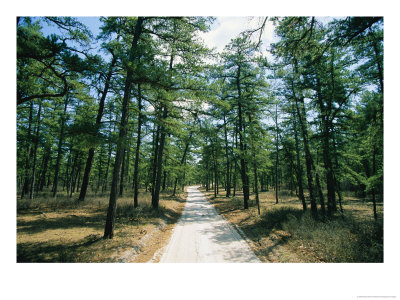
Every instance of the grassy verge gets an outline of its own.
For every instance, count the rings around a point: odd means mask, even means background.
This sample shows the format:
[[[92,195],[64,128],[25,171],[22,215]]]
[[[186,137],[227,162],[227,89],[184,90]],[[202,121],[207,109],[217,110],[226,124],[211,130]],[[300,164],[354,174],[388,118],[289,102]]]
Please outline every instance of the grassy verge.
[[[88,196],[84,203],[76,203],[72,199],[62,196],[55,200],[49,197],[43,197],[32,200],[17,200],[17,262],[145,262],[151,259],[156,251],[165,245],[168,241],[174,225],[177,221],[183,209],[186,198],[186,192],[172,198],[167,194],[161,194],[159,210],[155,211],[151,207],[151,195],[143,192],[139,195],[139,208],[133,208],[132,198],[124,197],[118,199],[117,206],[117,213],[114,238],[110,240],[102,240],[108,203],[108,196]]]
[[[330,219],[320,220],[314,220],[308,211],[304,213],[299,201],[296,197],[283,192],[279,204],[275,204],[274,192],[265,192],[260,194],[261,216],[258,215],[254,199],[252,197],[248,211],[243,209],[242,198],[240,194],[232,198],[226,198],[221,194],[215,199],[213,193],[202,190],[217,209],[224,216],[232,223],[241,228],[252,242],[252,247],[257,256],[264,262],[383,262],[383,207],[382,202],[378,207],[378,221],[374,222],[371,204],[353,197],[346,197],[343,202],[344,215],[337,214]]]

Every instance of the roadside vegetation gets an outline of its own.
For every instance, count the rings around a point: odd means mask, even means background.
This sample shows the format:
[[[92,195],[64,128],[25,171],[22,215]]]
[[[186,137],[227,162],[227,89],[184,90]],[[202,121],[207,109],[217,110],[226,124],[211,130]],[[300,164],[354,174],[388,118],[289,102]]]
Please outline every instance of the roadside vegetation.
[[[68,197],[61,195],[55,200],[49,195],[44,194],[32,201],[28,200],[17,200],[17,262],[146,262],[153,259],[157,261],[156,251],[165,246],[169,239],[173,226],[177,221],[183,209],[186,198],[186,192],[173,197],[170,192],[161,194],[159,210],[151,209],[151,195],[142,190],[138,196],[141,204],[137,209],[133,207],[132,199],[128,197],[120,198],[117,208],[115,235],[113,239],[103,239],[104,221],[107,208],[107,196],[89,194],[85,202],[74,202]]]
[[[378,220],[375,222],[371,209],[371,203],[350,194],[344,197],[343,204],[344,211],[343,215],[339,213],[328,219],[314,219],[310,212],[303,212],[301,204],[295,195],[290,195],[289,191],[280,191],[280,204],[275,204],[275,191],[260,192],[261,215],[257,214],[257,207],[253,194],[250,198],[248,211],[242,209],[241,194],[238,193],[235,197],[227,198],[223,195],[214,196],[212,192],[207,192],[203,189],[209,200],[226,219],[241,229],[251,241],[250,245],[258,257],[264,262],[383,262],[383,208],[382,203],[378,203]]]

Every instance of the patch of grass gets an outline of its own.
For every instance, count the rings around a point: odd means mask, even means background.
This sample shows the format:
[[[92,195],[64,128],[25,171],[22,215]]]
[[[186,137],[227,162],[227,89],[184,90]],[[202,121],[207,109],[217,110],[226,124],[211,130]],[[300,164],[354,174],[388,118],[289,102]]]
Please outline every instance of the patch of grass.
[[[32,200],[26,199],[17,199],[17,262],[109,262],[132,261],[136,254],[146,250],[147,256],[143,259],[149,259],[156,250],[163,245],[156,243],[144,249],[141,240],[150,233],[155,232],[154,240],[168,240],[164,232],[155,230],[162,224],[173,224],[179,217],[185,201],[185,194],[181,194],[176,197],[172,197],[168,194],[161,194],[159,210],[151,209],[151,197],[150,193],[140,192],[139,197],[139,208],[133,208],[133,198],[125,196],[118,199],[117,204],[117,211],[114,235],[112,240],[102,238],[103,234],[109,197],[90,194],[84,202],[78,202],[71,198],[62,195],[56,199],[50,197],[36,198]]]
[[[334,262],[383,262],[383,241],[382,237],[383,227],[383,222],[362,222],[355,220],[352,216],[347,216],[343,219],[338,217],[334,219],[323,221],[317,221],[312,218],[310,213],[304,213],[299,217],[289,213],[287,220],[281,223],[282,229],[286,231],[290,234],[292,239],[291,244],[298,249],[305,259],[313,261]]]
[[[225,216],[232,223],[240,227],[253,242],[253,250],[262,261],[271,262],[383,262],[383,203],[379,203],[377,207],[379,217],[377,222],[373,221],[372,204],[367,200],[354,197],[344,197],[343,203],[344,211],[343,217],[338,213],[331,219],[314,220],[311,216],[309,210],[304,213],[299,199],[291,195],[289,191],[279,191],[279,204],[275,204],[275,191],[269,191],[260,193],[261,216],[258,216],[253,194],[250,199],[249,209],[243,209],[243,198],[239,192],[234,198],[227,198],[220,194],[217,198],[213,198],[213,193],[203,191],[219,212]]]

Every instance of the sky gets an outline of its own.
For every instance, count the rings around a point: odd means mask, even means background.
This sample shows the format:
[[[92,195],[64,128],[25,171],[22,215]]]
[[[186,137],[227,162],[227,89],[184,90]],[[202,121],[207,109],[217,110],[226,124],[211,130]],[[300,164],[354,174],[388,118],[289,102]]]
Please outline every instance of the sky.
[[[206,44],[210,47],[216,47],[218,51],[222,51],[225,45],[227,45],[230,41],[232,39],[238,36],[242,31],[254,29],[259,28],[262,24],[264,17],[238,16],[234,16],[230,17],[217,17],[209,32],[201,34]],[[264,46],[269,45],[269,43],[277,41],[273,33],[274,29],[273,22],[267,21],[265,29],[262,36],[262,39]],[[258,40],[258,33],[254,34],[254,38]]]
[[[200,37],[204,40],[205,44],[210,48],[214,48],[219,52],[223,51],[224,47],[229,43],[231,39],[236,38],[242,31],[255,29],[260,27],[265,17],[239,16],[229,16],[227,17],[217,17],[210,27],[210,31],[205,33],[200,33]],[[272,22],[268,20],[264,31],[262,35],[262,50],[267,57],[272,58],[266,50],[269,46],[271,42],[276,42],[277,40],[273,33],[274,29]],[[78,17],[77,19],[88,27],[92,32],[94,36],[97,36],[100,31],[101,22],[98,17]],[[43,31],[46,35],[51,33],[55,33],[56,27],[43,24]],[[258,41],[259,33],[254,33],[253,39]]]

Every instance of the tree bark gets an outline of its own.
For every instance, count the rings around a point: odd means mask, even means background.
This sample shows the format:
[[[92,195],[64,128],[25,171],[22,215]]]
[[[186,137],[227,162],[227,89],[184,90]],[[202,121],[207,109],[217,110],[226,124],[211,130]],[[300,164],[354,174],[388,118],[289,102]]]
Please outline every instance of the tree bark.
[[[157,156],[156,177],[154,192],[152,199],[152,206],[154,209],[158,209],[159,203],[159,196],[161,184],[162,163],[163,153],[165,143],[165,139],[166,133],[165,124],[161,124],[161,131],[160,142]],[[164,123],[168,115],[168,110],[166,106],[167,105],[164,105],[163,110],[163,114],[162,119]]]
[[[155,141],[153,146],[154,150],[153,164],[152,169],[152,174],[151,189],[152,199],[154,196],[154,192],[157,174],[157,166],[159,147],[160,130],[160,126],[158,125],[157,124],[157,129],[155,135]]]
[[[36,193],[40,192],[38,191],[43,191],[43,188],[45,184],[47,171],[48,167],[48,164],[50,156],[50,147],[47,147],[44,155],[42,165],[42,169],[38,183],[36,189]]]
[[[68,104],[68,99],[69,101],[68,94],[65,98],[65,101],[63,114],[61,118],[61,122],[60,127],[61,125],[57,152],[57,156],[55,169],[55,173],[53,183],[53,198],[56,198],[58,185],[59,175],[60,165],[62,153],[62,147],[64,136],[65,124],[66,112]]]
[[[312,158],[309,147],[308,134],[306,126],[304,122],[306,122],[305,117],[306,116],[305,111],[304,102],[304,98],[301,97],[299,101],[296,97],[296,107],[303,139],[303,143],[305,152],[306,166],[308,185],[309,194],[311,207],[311,211],[314,217],[317,217],[317,208],[314,193],[314,188],[312,176]],[[300,101],[301,110],[299,106]]]
[[[192,135],[193,132],[191,131],[189,135],[188,141],[187,142],[185,146],[184,152],[180,161],[180,166],[182,166],[184,164],[189,147]],[[175,179],[174,188],[172,196],[175,196],[177,184],[178,179],[178,175]]]
[[[139,83],[138,86],[138,118],[137,139],[135,154],[134,171],[133,177],[134,193],[134,208],[138,207],[138,178],[140,153],[141,137],[142,117],[143,119],[142,112],[142,106],[141,91],[141,87]]]
[[[119,192],[119,196],[122,197],[123,195],[124,180],[125,170],[125,161],[127,153],[126,149],[124,149],[122,157],[122,163],[120,175],[120,181]]]
[[[297,129],[296,115],[294,111],[293,122],[295,141],[296,156],[297,168],[297,174],[296,179],[297,177],[298,188],[299,192],[298,193],[300,199],[303,207],[303,211],[307,211],[307,205],[305,199],[303,187],[303,169],[300,160],[300,152],[298,134]]]
[[[334,184],[334,178],[333,169],[330,152],[330,130],[329,117],[331,106],[332,99],[327,99],[327,103],[326,108],[323,102],[323,96],[321,90],[321,83],[319,78],[317,74],[317,99],[319,104],[320,112],[320,117],[322,125],[323,145],[323,156],[324,166],[326,171],[327,189],[327,197],[328,215],[331,216],[334,211],[336,211],[335,189]],[[334,88],[334,78],[333,61],[332,57],[331,69],[332,89]],[[323,198],[321,201],[323,204]]]
[[[42,100],[40,100],[38,111],[38,117],[37,115],[38,120],[37,123],[37,127],[34,147],[33,156],[32,177],[30,189],[30,197],[31,201],[33,199],[35,182],[36,178],[36,171],[37,155],[37,151],[39,140],[40,126],[41,118]]]
[[[248,176],[246,172],[246,166],[245,155],[244,135],[243,133],[244,129],[241,98],[240,75],[240,65],[237,72],[236,82],[238,94],[238,129],[239,137],[240,157],[241,175],[243,188],[244,204],[244,209],[248,209],[249,195],[249,183]]]
[[[109,88],[113,71],[115,65],[117,60],[116,56],[113,56],[107,75],[101,99],[100,99],[98,111],[96,119],[96,127],[97,131],[96,134],[98,133],[102,118],[104,109],[105,101]],[[84,177],[83,175],[82,185],[79,196],[78,201],[84,201],[87,192],[87,188],[89,183],[89,179],[92,166],[95,149],[93,146],[89,150],[85,168]]]
[[[117,145],[117,148],[114,166],[110,197],[109,203],[104,234],[104,238],[113,238],[116,213],[117,189],[122,157],[125,147],[124,143],[127,133],[127,128],[128,114],[130,95],[132,85],[133,71],[131,67],[128,67],[125,83],[123,100],[122,105],[122,110],[120,127]],[[134,36],[130,50],[129,59],[132,63],[136,58],[136,48],[142,31],[143,17],[138,17],[135,28]]]
[[[225,146],[226,165],[226,197],[230,197],[231,189],[230,174],[230,170],[229,151],[228,147],[229,148],[227,132],[226,119],[226,113],[225,111],[223,115],[224,121],[224,128]]]
[[[276,134],[276,139],[275,143],[276,149],[276,156],[275,175],[275,193],[276,203],[277,205],[279,201],[278,196],[278,179],[279,157],[279,153],[278,134],[279,134],[278,127],[278,121],[277,116],[278,118],[277,108],[278,104],[276,102],[275,109],[275,116]]]
[[[31,144],[31,131],[33,115],[33,100],[30,101],[30,106],[28,123],[27,144],[27,148],[25,164],[24,184],[21,193],[21,199],[24,198],[25,194],[27,194],[29,190],[29,184],[30,162],[32,153]]]

